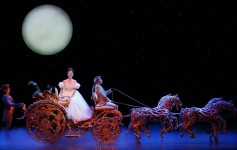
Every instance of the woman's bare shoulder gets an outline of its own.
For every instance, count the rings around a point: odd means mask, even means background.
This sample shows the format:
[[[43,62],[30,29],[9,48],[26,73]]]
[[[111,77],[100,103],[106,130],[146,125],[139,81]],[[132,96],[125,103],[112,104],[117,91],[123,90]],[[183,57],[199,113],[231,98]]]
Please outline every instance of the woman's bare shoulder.
[[[71,80],[75,83],[76,83],[78,82],[74,79]]]

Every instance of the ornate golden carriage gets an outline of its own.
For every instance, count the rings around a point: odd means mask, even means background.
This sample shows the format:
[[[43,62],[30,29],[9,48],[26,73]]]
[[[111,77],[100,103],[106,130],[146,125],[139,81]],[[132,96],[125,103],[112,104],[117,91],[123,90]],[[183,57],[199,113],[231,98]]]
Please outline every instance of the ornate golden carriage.
[[[102,143],[111,143],[115,141],[118,137],[120,133],[120,127],[122,119],[122,114],[120,111],[116,110],[111,107],[107,107],[103,108],[103,107],[98,108],[91,106],[93,111],[93,115],[90,119],[83,121],[74,124],[72,120],[67,119],[66,113],[67,109],[67,103],[61,102],[56,99],[52,93],[46,90],[47,91],[42,92],[43,98],[42,97],[33,103],[27,108],[25,110],[23,118],[25,119],[26,123],[26,129],[29,135],[34,139],[39,142],[52,143],[58,140],[61,136],[65,135],[67,137],[80,137],[84,135],[89,131],[91,131],[93,135],[96,140]],[[69,133],[65,133],[66,130]]]

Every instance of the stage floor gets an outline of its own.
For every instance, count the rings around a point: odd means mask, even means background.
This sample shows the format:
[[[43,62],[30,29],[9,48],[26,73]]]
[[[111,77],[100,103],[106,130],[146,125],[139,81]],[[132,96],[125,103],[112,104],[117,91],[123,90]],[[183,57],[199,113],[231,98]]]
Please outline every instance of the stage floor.
[[[27,150],[86,150],[90,149],[97,150],[119,150],[126,149],[131,150],[135,149],[140,150],[150,150],[154,149],[165,150],[208,150],[212,149],[215,150],[232,150],[237,149],[237,131],[228,131],[224,134],[219,134],[219,143],[210,143],[209,138],[211,136],[204,131],[195,131],[196,135],[194,139],[190,138],[186,132],[183,137],[180,137],[180,130],[175,131],[177,130],[167,133],[164,137],[163,143],[160,139],[159,126],[148,126],[147,129],[151,132],[151,136],[149,139],[142,131],[142,136],[140,142],[140,144],[136,142],[135,134],[127,134],[127,128],[125,125],[121,127],[121,132],[118,138],[115,142],[108,144],[103,144],[98,142],[93,136],[91,132],[89,132],[85,135],[81,137],[74,138],[70,138],[63,136],[55,142],[51,144],[37,142],[30,137],[24,128],[15,128],[11,130],[8,135],[2,128],[0,134],[1,139],[0,142],[0,150],[18,150],[22,149]]]

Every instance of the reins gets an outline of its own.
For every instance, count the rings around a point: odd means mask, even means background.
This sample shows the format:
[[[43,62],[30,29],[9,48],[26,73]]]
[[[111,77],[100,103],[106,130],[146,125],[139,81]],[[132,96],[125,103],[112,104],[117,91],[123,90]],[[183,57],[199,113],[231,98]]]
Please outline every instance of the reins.
[[[135,101],[140,104],[146,107],[150,108],[150,107],[146,105],[135,99],[121,91],[115,88],[112,89],[127,97],[133,100],[134,101]],[[141,107],[139,106],[138,106],[127,104],[114,101],[113,100],[113,91],[112,94],[112,100],[115,104],[116,103],[129,106],[136,107]]]

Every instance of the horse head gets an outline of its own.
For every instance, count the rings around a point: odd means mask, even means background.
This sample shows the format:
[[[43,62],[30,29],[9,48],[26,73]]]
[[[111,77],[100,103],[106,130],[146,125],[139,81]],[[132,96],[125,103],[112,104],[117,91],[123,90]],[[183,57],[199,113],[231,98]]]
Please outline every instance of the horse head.
[[[158,107],[168,109],[170,111],[175,107],[177,111],[182,107],[182,103],[179,97],[178,98],[178,94],[174,95],[169,94],[167,95],[162,97],[158,103]]]
[[[234,113],[235,111],[235,107],[234,103],[231,102],[233,101],[226,102],[228,101],[221,100],[223,101],[219,101],[215,103],[214,103],[208,107],[210,108],[208,109],[213,109],[219,112],[219,113],[226,110],[226,111],[230,111]]]
[[[172,97],[173,99],[173,105],[176,109],[178,112],[181,107],[182,109],[182,103],[179,97],[178,98],[178,94],[177,94]]]
[[[228,110],[234,113],[235,115],[236,108],[233,102],[232,101],[231,99],[228,103],[227,101],[228,105],[228,106],[226,110]]]

